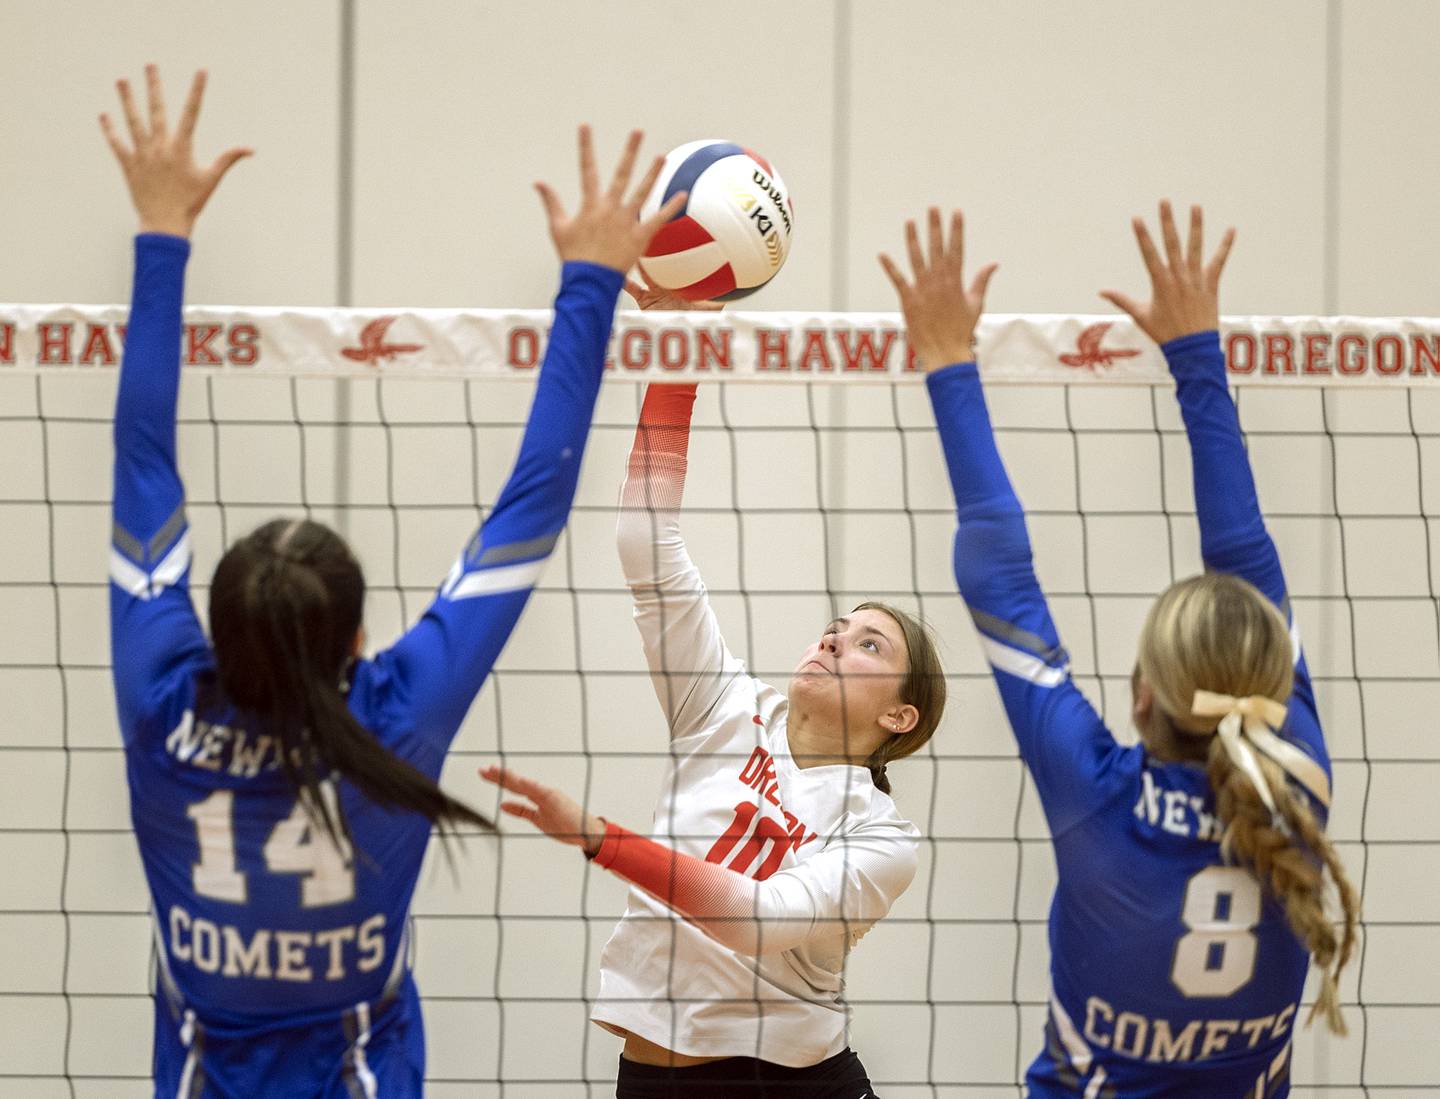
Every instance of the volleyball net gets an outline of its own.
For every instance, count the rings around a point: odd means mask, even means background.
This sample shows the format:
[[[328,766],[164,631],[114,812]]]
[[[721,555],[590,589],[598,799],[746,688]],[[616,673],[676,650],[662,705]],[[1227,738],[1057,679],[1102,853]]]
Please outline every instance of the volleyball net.
[[[453,747],[445,785],[482,809],[495,803],[474,770],[496,759],[583,797],[611,820],[646,828],[669,752],[614,548],[616,503],[645,382],[699,381],[682,524],[731,646],[760,677],[780,685],[823,623],[872,596],[921,613],[937,633],[951,684],[946,719],[926,750],[889,768],[898,806],[924,833],[920,870],[907,894],[848,961],[853,1043],[884,1096],[1013,1096],[1041,1041],[1047,982],[1046,914],[1055,876],[1046,827],[950,572],[954,508],[924,387],[894,314],[620,314],[573,517],[545,577]],[[1280,547],[1336,767],[1331,833],[1364,897],[1364,946],[1343,985],[1351,1038],[1297,1030],[1295,1095],[1418,1095],[1440,1085],[1432,1035],[1440,1032],[1440,748],[1440,321],[1347,318],[1231,318],[1225,344],[1267,522]],[[0,1092],[30,1096],[148,1096],[153,941],[148,899],[129,822],[124,768],[110,686],[106,589],[112,413],[124,309],[0,305],[0,774]],[[353,545],[367,574],[369,643],[384,647],[420,612],[501,487],[515,455],[550,320],[545,312],[189,310],[178,437],[195,553],[192,588],[203,616],[208,578],[226,543],[274,515],[307,515],[333,526]],[[1001,449],[1028,514],[1038,567],[1078,681],[1122,739],[1129,739],[1129,680],[1140,623],[1156,592],[1201,568],[1186,442],[1162,358],[1126,321],[1095,317],[993,317],[981,325],[981,362]],[[426,1010],[432,1096],[613,1095],[616,1041],[587,1022],[599,951],[624,907],[626,886],[541,836],[518,828],[458,846],[453,875],[433,849],[414,904],[414,963]]]

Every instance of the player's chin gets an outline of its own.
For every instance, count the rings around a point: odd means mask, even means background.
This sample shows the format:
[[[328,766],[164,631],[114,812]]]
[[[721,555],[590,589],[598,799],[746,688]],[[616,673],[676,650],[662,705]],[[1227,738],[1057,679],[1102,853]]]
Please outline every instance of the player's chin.
[[[838,681],[836,677],[817,665],[805,664],[795,670],[792,674],[789,684],[789,697],[820,697],[834,692]]]

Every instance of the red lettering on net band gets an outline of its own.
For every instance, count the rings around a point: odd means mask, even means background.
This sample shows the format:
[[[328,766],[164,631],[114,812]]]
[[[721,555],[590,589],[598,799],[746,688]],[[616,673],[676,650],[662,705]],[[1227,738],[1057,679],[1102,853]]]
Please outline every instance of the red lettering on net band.
[[[526,369],[535,367],[539,360],[539,337],[535,328],[521,327],[510,330],[507,342],[507,365],[513,368]]]
[[[716,331],[701,329],[696,332],[698,344],[698,370],[718,369],[728,371],[733,369],[732,352],[732,331],[727,328]]]
[[[47,322],[39,325],[39,334],[40,346],[37,360],[39,365],[72,365],[71,343],[74,324],[66,322]]]
[[[619,342],[620,346],[619,363],[625,368],[631,370],[643,370],[649,365],[651,350],[651,339],[649,331],[643,328],[627,328],[621,333]]]
[[[256,365],[261,358],[260,343],[260,331],[256,325],[248,323],[231,325],[227,335],[228,347],[228,360],[231,365],[247,367]]]
[[[1263,336],[1265,352],[1265,361],[1263,372],[1269,376],[1279,373],[1292,374],[1296,372],[1294,360],[1294,339],[1286,333],[1268,333]]]
[[[1398,335],[1386,334],[1378,337],[1374,342],[1374,365],[1377,373],[1389,376],[1401,373],[1405,367],[1403,342]]]
[[[757,370],[762,372],[769,371],[783,371],[789,369],[789,331],[785,329],[762,329],[756,329],[757,357]]]
[[[79,360],[82,365],[101,365],[110,366],[116,363],[117,357],[109,336],[108,326],[104,325],[90,324],[88,328],[85,342]]]
[[[191,324],[185,326],[186,345],[185,362],[189,365],[219,366],[222,362],[221,355],[215,351],[212,345],[214,341],[222,332],[222,326],[217,324]]]
[[[1329,375],[1332,369],[1328,358],[1332,339],[1330,333],[1307,333],[1302,336],[1303,362],[1303,372],[1307,375]]]
[[[658,361],[662,370],[671,371],[684,370],[690,363],[690,343],[687,332],[680,329],[662,329],[657,338]]]
[[[1236,374],[1249,374],[1254,372],[1256,365],[1256,343],[1254,337],[1248,333],[1234,332],[1227,337],[1225,354],[1229,372]]]
[[[1440,336],[1432,336],[1428,338],[1423,334],[1416,333],[1412,338],[1413,364],[1410,373],[1416,376],[1425,376],[1428,370],[1430,374],[1440,375]]]
[[[1367,373],[1368,367],[1367,342],[1363,336],[1355,333],[1345,333],[1340,336],[1336,346],[1337,372],[1343,375],[1355,375]]]
[[[809,328],[804,334],[805,340],[796,369],[804,371],[817,371],[830,372],[834,370],[834,364],[830,357],[827,331]]]
[[[895,330],[887,329],[880,332],[864,331],[840,331],[836,334],[844,357],[846,371],[871,371],[884,372],[888,370],[888,358],[897,334]],[[877,337],[881,341],[877,350],[876,343]],[[850,337],[854,337],[853,345]]]

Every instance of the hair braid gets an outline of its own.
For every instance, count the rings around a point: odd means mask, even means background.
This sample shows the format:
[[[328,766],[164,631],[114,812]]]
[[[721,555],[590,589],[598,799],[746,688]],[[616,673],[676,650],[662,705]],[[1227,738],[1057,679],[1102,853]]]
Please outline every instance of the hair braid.
[[[1225,827],[1221,848],[1228,858],[1252,871],[1284,906],[1289,924],[1310,951],[1321,974],[1321,989],[1306,1023],[1322,1012],[1331,1031],[1342,1036],[1348,1032],[1340,1010],[1338,978],[1354,952],[1359,900],[1333,846],[1309,808],[1292,792],[1282,768],[1263,756],[1259,761],[1289,835],[1279,828],[1248,777],[1233,764],[1218,735],[1209,748],[1208,773],[1217,797],[1217,812]],[[1335,881],[1344,917],[1339,935],[1326,913],[1324,872],[1327,867]]]

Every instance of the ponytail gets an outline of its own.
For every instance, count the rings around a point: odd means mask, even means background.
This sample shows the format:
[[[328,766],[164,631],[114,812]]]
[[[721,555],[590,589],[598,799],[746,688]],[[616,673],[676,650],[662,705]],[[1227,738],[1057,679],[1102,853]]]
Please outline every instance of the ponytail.
[[[438,825],[468,823],[493,832],[494,822],[442,791],[432,779],[385,748],[351,713],[341,685],[361,623],[364,583],[359,566],[339,535],[311,521],[275,520],[230,547],[217,567],[210,593],[210,619],[221,691],[230,703],[280,741],[281,769],[296,789],[313,822],[324,828],[340,850],[348,850],[349,831],[337,801],[324,796],[324,783],[333,773],[344,777],[371,801],[384,806],[417,812]]]
[[[1221,852],[1232,862],[1247,869],[1283,907],[1292,930],[1313,955],[1322,976],[1320,993],[1308,1019],[1320,1014],[1335,1034],[1347,1032],[1340,1010],[1338,976],[1353,955],[1360,903],[1335,849],[1306,801],[1297,795],[1285,770],[1261,750],[1253,753],[1275,808],[1273,814],[1257,784],[1232,759],[1211,713],[1196,712],[1197,690],[1241,698],[1288,699],[1293,689],[1293,653],[1288,624],[1278,608],[1251,584],[1233,575],[1211,572],[1178,582],[1162,594],[1150,610],[1141,635],[1137,668],[1179,741],[1201,741],[1208,735],[1207,769],[1223,831]],[[1327,913],[1324,872],[1328,868],[1335,884],[1344,920],[1338,936]]]

